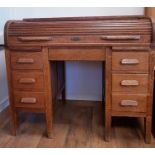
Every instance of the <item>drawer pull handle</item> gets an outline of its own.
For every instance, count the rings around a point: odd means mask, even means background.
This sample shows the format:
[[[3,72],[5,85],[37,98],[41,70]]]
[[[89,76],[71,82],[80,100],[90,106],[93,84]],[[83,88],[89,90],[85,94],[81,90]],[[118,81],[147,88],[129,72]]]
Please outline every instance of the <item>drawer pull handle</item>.
[[[132,107],[137,106],[138,106],[138,102],[133,100],[122,100],[120,104],[120,105],[125,107],[126,106],[134,106]]]
[[[138,86],[139,85],[139,81],[135,80],[122,80],[121,83],[122,86]]]
[[[81,40],[80,37],[76,36],[75,37],[71,37],[71,40],[74,41],[80,41]]]
[[[21,78],[19,81],[19,83],[26,84],[30,84],[35,83],[35,79],[33,78]]]
[[[44,41],[51,41],[52,39],[52,37],[18,37],[18,40],[24,42],[37,41],[37,42]]]
[[[101,38],[99,39],[104,40],[140,40],[141,36],[140,38],[140,35],[118,35],[114,36],[112,35],[110,36],[101,36]]]
[[[122,59],[121,62],[121,64],[126,65],[134,65],[139,64],[139,60],[137,59]]]
[[[33,64],[34,63],[34,59],[28,58],[19,58],[17,62],[17,63],[24,64]]]
[[[37,98],[31,97],[25,97],[21,99],[21,103],[30,103],[31,105],[31,103],[35,104],[37,100],[35,99]]]

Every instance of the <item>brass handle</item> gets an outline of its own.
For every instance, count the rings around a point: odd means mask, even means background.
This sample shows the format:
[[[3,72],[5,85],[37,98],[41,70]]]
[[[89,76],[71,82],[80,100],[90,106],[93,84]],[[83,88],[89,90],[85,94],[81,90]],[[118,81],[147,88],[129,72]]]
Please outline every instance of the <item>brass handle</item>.
[[[36,98],[32,97],[25,97],[21,99],[21,103],[31,103],[29,104],[34,103],[32,104],[36,103],[37,99],[36,101]]]
[[[19,58],[17,61],[17,63],[24,64],[33,64],[34,63],[34,59],[30,58]]]
[[[139,85],[139,81],[135,80],[122,80],[121,83],[122,86],[138,86]]]
[[[141,36],[139,35],[113,35],[109,36],[101,36],[101,38],[99,39],[104,40],[140,40]]]
[[[76,36],[70,38],[72,39],[70,40],[75,41],[80,41],[82,39],[80,37]]]
[[[33,78],[21,78],[19,81],[19,83],[26,84],[28,84],[35,83],[35,79]]]
[[[134,100],[122,100],[120,104],[122,106],[138,106],[138,102]]]
[[[18,37],[18,40],[21,41],[27,42],[32,41],[39,41],[37,42],[42,41],[51,41],[52,39],[52,37],[47,37],[49,36],[45,37]]]
[[[121,62],[121,64],[126,65],[134,65],[139,64],[139,60],[137,59],[122,59]]]

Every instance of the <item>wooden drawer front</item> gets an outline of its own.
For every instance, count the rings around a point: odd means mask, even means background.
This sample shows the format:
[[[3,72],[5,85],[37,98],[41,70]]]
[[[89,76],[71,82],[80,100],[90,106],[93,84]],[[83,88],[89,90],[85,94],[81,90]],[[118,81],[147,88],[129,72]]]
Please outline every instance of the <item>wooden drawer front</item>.
[[[35,108],[43,108],[44,106],[45,101],[44,98],[44,93],[40,93],[28,92],[22,92],[16,91],[14,94],[14,101],[15,107]]]
[[[43,62],[42,53],[40,52],[11,52],[11,64],[13,69],[42,69],[43,67]]]
[[[97,61],[101,60],[101,61],[105,60],[105,48],[99,48],[95,47],[97,48],[90,47],[92,48],[79,48],[75,47],[77,48],[49,48],[49,59],[52,60],[64,60],[62,61],[67,60],[88,60]]]
[[[147,93],[148,89],[148,75],[146,74],[113,74],[112,77],[112,91],[125,92],[140,92]]]
[[[28,91],[44,91],[44,86],[43,82],[44,84],[43,77],[43,73],[39,72],[23,72],[13,71],[13,87],[15,90]]]
[[[112,98],[112,111],[133,112],[146,112],[146,106],[147,100],[147,96],[142,94],[121,94],[113,93]]]
[[[112,70],[121,71],[137,71],[148,72],[148,70],[149,54],[146,52],[127,52],[123,51],[125,52],[113,52],[112,55]]]
[[[61,45],[62,44],[85,44],[83,43],[90,44],[126,44],[145,43],[149,43],[150,41],[150,35],[128,35],[108,35],[101,33],[99,35],[95,34],[87,34],[83,35],[79,34],[78,33],[75,29],[75,33],[78,35],[60,35],[60,32],[59,35],[52,35],[52,34],[49,36],[20,36],[20,33],[19,36],[10,36],[8,42],[9,46],[31,46],[35,46],[39,44],[39,46],[44,46],[44,45],[48,46],[57,44]],[[53,32],[55,31],[54,29]],[[21,33],[23,33],[22,31]],[[83,31],[82,33],[84,33]],[[51,33],[51,30],[50,31]]]

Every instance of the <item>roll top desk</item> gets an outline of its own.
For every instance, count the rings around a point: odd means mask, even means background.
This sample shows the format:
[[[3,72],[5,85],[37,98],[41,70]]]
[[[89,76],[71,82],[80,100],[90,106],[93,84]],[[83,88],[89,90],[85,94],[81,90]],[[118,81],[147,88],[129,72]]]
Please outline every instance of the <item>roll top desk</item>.
[[[110,139],[112,116],[140,117],[144,118],[145,124],[145,141],[150,144],[151,138],[153,85],[154,75],[153,53],[151,49],[152,33],[152,23],[149,18],[142,16],[120,16],[116,17],[82,17],[30,19],[25,19],[17,21],[8,21],[5,26],[5,36],[7,72],[9,86],[10,108],[12,131],[15,136],[17,129],[17,115],[18,111],[23,111],[40,112],[45,114],[48,138],[52,136],[53,103],[57,101],[57,97],[61,94],[63,102],[65,102],[65,61],[102,61],[103,63],[104,80],[103,89],[103,102],[105,106],[103,110],[105,114],[105,141],[111,140]]]

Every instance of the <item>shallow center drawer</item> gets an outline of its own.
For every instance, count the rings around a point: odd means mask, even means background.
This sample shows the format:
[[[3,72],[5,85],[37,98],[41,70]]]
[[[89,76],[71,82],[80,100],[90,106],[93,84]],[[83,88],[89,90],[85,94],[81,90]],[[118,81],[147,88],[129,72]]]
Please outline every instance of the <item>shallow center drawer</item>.
[[[135,71],[148,72],[149,64],[148,66],[149,62],[149,53],[147,52],[129,52],[124,51],[120,52],[112,52],[112,70],[121,71]]]
[[[129,92],[140,92],[147,93],[148,89],[148,74],[112,74],[112,91]]]
[[[60,60],[62,61],[67,60],[65,61],[70,60],[84,60],[97,61],[101,61],[105,60],[105,52],[106,52],[105,48],[101,47],[103,48],[86,47],[82,48],[78,47],[71,48],[73,47],[68,47],[64,48],[49,48],[49,60]]]

